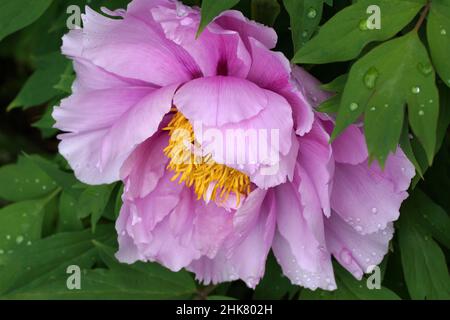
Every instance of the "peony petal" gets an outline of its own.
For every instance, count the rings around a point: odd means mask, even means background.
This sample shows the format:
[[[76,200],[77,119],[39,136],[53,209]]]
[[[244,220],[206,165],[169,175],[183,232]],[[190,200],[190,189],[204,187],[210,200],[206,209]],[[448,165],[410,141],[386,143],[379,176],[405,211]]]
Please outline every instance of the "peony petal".
[[[371,166],[366,162],[357,165],[337,164],[331,201],[332,208],[343,220],[352,225],[357,232],[363,234],[369,234],[386,228],[389,223],[398,219],[401,203],[406,199],[408,195],[406,191],[408,184],[404,181],[411,180],[412,176],[410,170],[406,170],[402,173],[395,173],[395,176],[388,176],[393,171],[391,166],[397,164],[396,160],[392,160],[387,162],[385,171],[383,172],[376,163]],[[400,179],[398,175],[404,175],[402,186],[406,188],[399,189],[397,184],[392,182]],[[406,168],[407,162],[405,158],[403,162]]]
[[[332,145],[333,149],[333,153],[337,162],[355,165],[359,164],[367,160],[368,156],[368,153],[364,136],[360,128],[355,125],[350,125],[346,130],[333,141]]]
[[[212,283],[217,283],[242,279],[251,289],[255,287],[264,274],[265,264],[271,245],[275,228],[275,204],[273,195],[269,194],[266,198],[266,191],[256,189],[249,196],[244,204],[236,213],[233,220],[234,230],[226,240],[222,248],[213,259],[203,257],[191,263],[188,269],[196,274],[197,279],[207,284]]]
[[[228,30],[233,30],[238,32],[248,47],[250,47],[248,42],[250,37],[255,39],[265,45],[268,49],[272,49],[276,46],[277,40],[277,35],[274,29],[265,26],[257,22],[251,21],[244,16],[240,11],[234,10],[229,10],[224,12],[218,17],[213,21],[217,24],[220,25],[223,29]]]
[[[166,37],[182,47],[192,56],[202,71],[203,76],[209,76],[224,75],[245,78],[249,71],[251,63],[251,58],[249,53],[238,33],[233,31],[223,29],[212,22],[197,38],[197,33],[200,20],[200,13],[195,10],[187,9],[185,13],[181,15],[178,13],[179,9],[161,7],[152,9],[153,19],[159,23]]]
[[[222,126],[228,123],[236,123],[250,118],[255,116],[267,106],[268,102],[268,97],[264,90],[258,88],[255,84],[243,79],[231,77],[217,76],[197,79],[189,82],[182,86],[175,95],[174,104],[183,114],[187,118],[193,123],[199,121],[206,126]]]
[[[319,201],[310,180],[305,172],[300,170],[298,178],[294,178],[294,183],[286,183],[275,188],[277,208],[277,231],[275,235],[273,246],[274,253],[283,270],[284,274],[294,283],[312,289],[321,288],[331,290],[336,288],[331,262],[331,258],[325,246],[325,239],[323,225],[323,217]]]
[[[86,7],[86,13],[83,17],[83,25],[82,36],[76,33],[69,34],[62,51],[70,56],[86,59],[110,72],[128,78],[136,79],[162,86],[187,81],[198,76],[201,72],[197,65],[185,50],[165,38],[144,22],[131,16],[127,16],[123,19],[109,19]],[[73,49],[77,40],[78,52]]]
[[[332,182],[334,174],[334,160],[331,146],[328,144],[329,136],[325,130],[321,127],[320,123],[316,121],[311,131],[302,137],[297,138],[301,147],[298,159],[298,165],[305,170],[312,181],[313,187],[320,201],[320,203],[325,215],[330,216],[330,199],[332,187]]]
[[[371,267],[378,265],[382,261],[384,256],[388,251],[389,242],[392,238],[394,230],[392,223],[388,224],[385,229],[366,235],[362,235],[354,230],[351,226],[344,222],[337,214],[333,213],[330,218],[325,221],[326,239],[328,247],[334,256],[339,262],[345,268],[354,275],[354,277],[360,280],[365,272],[371,272]]]

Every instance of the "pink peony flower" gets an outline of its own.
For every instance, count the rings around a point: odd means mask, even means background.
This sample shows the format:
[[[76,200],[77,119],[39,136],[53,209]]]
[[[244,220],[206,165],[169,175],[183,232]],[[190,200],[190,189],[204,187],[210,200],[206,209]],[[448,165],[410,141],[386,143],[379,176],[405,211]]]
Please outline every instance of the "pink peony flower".
[[[370,266],[380,264],[393,233],[392,222],[398,218],[399,210],[415,170],[400,149],[389,158],[384,172],[376,164],[370,165],[361,127],[352,126],[330,146],[328,142],[334,124],[331,118],[314,116],[313,107],[329,96],[320,90],[318,82],[300,68],[292,68],[282,53],[272,52],[278,38],[273,30],[248,20],[238,11],[227,11],[213,21],[197,40],[196,34],[200,19],[199,10],[168,0],[134,0],[126,10],[108,12],[112,17],[105,17],[87,8],[83,20],[83,29],[73,30],[63,38],[63,53],[73,60],[77,78],[73,86],[73,94],[53,110],[57,128],[65,132],[61,135],[60,152],[68,161],[81,181],[91,184],[102,184],[122,180],[125,185],[122,209],[116,225],[119,237],[118,259],[123,262],[156,261],[175,271],[185,268],[193,272],[204,284],[242,279],[253,289],[263,276],[267,254],[272,249],[285,274],[293,283],[313,289],[320,288],[331,290],[336,288],[331,261],[333,256],[358,279]],[[218,138],[234,132],[252,132],[259,133],[257,144],[246,135],[229,146]]]

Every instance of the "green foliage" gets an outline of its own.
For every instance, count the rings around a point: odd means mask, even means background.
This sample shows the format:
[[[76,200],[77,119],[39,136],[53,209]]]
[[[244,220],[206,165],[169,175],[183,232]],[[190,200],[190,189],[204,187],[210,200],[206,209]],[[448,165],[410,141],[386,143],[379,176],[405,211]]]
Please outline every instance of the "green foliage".
[[[427,27],[427,36],[430,48],[430,52],[433,60],[433,63],[438,73],[444,82],[450,87],[450,61],[448,58],[448,54],[450,51],[450,2],[443,0],[433,0],[428,18]]]
[[[252,0],[251,6],[252,12],[252,19],[266,25],[272,26],[280,13],[281,8],[277,0]]]
[[[0,4],[0,41],[8,35],[29,25],[41,16],[54,0],[2,0]]]
[[[313,291],[306,289],[302,290],[300,297],[303,300],[399,300],[400,298],[392,291],[384,287],[380,289],[368,289],[365,277],[363,280],[359,281],[352,277],[348,272],[337,265],[334,266],[337,287],[338,286],[339,290],[333,291],[327,291],[319,290]]]
[[[434,237],[448,245],[448,227],[450,222],[447,214],[443,213],[441,209],[422,193],[418,191],[404,205],[399,225],[399,239],[403,269],[409,293],[412,299],[450,299],[450,280],[445,257],[443,252],[439,246],[433,239]],[[446,232],[442,232],[445,228]]]
[[[240,0],[223,0],[219,1],[215,0],[202,0],[201,21],[199,26],[198,35],[202,32],[210,22],[222,12],[229,9],[238,4]]]
[[[417,34],[413,32],[404,36],[387,42],[377,47],[356,62],[351,69],[347,83],[342,96],[335,129],[332,137],[334,138],[350,124],[355,121],[365,112],[365,134],[370,157],[378,160],[383,165],[390,151],[394,152],[397,148],[402,128],[404,116],[404,105],[408,105],[409,120],[412,128],[426,150],[429,162],[431,163],[435,153],[437,124],[439,109],[439,96],[435,81],[435,75],[426,50],[419,39]]]
[[[356,58],[367,44],[374,41],[382,41],[390,38],[397,33],[411,21],[424,4],[426,0],[361,0],[337,13],[335,16],[322,26],[317,36],[315,37],[297,52],[293,60],[295,63],[325,63],[350,60]],[[378,29],[369,30],[367,24],[370,16],[367,12],[367,8],[372,5],[378,5],[382,14],[382,27]]]
[[[290,16],[290,20],[292,32],[292,36],[294,45],[294,50],[297,51],[306,44],[306,43],[316,31],[319,25],[322,16],[323,8],[323,4],[327,2],[326,0],[283,0],[285,6]]]

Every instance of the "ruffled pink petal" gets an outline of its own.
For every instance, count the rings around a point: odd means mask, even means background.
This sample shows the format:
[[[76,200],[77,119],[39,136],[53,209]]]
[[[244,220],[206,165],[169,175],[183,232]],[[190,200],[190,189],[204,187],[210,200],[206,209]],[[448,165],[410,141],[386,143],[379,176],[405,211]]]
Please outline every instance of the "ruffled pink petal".
[[[384,173],[375,162],[370,167],[366,161],[358,165],[337,164],[336,167],[333,190],[331,201],[332,208],[343,220],[352,225],[355,230],[362,235],[372,233],[386,228],[389,223],[398,219],[401,203],[407,198],[408,194],[406,191],[413,176],[413,169],[410,163],[405,157],[399,153],[396,157],[387,161]],[[397,172],[398,167],[402,167],[405,169]]]
[[[197,10],[187,9],[185,13],[180,16],[179,9],[160,7],[152,9],[152,13],[154,20],[158,22],[163,30],[166,37],[182,47],[192,56],[202,71],[203,76],[207,76],[224,75],[245,78],[249,71],[251,63],[250,55],[242,40],[237,32],[223,29],[212,22],[197,39],[197,32],[200,21],[200,14]]]
[[[297,138],[301,147],[298,158],[298,165],[306,171],[311,179],[313,186],[325,215],[330,216],[330,200],[332,188],[335,164],[334,161],[334,155],[331,147],[328,142],[329,140],[329,135],[322,127],[318,121],[316,121],[311,131],[302,137]]]
[[[112,73],[125,77],[144,81],[157,85],[167,85],[187,81],[198,76],[201,72],[196,63],[184,49],[164,37],[144,22],[131,16],[127,16],[123,19],[109,19],[86,7],[86,13],[83,17],[83,30],[76,30],[71,32],[64,38],[63,53],[73,57],[84,58]]]
[[[332,290],[336,288],[331,261],[330,253],[326,250],[323,220],[323,216],[320,203],[309,176],[303,169],[299,168],[298,173],[293,183],[286,183],[275,188],[277,208],[277,228],[273,245],[274,254],[282,268],[284,274],[294,283],[312,289],[320,288],[328,290]]]
[[[355,125],[350,125],[345,131],[334,140],[332,144],[334,157],[337,162],[355,165],[362,163],[368,159],[368,153],[364,136],[360,128]]]
[[[326,239],[328,248],[343,267],[353,274],[356,279],[361,279],[364,273],[371,272],[371,267],[378,265],[383,259],[384,255],[388,252],[389,242],[392,238],[394,229],[390,222],[384,229],[371,234],[363,235],[357,232],[343,220],[337,214],[333,213],[330,218],[325,220]]]
[[[125,162],[122,167],[120,172],[120,176],[123,181],[126,181],[126,196],[132,199],[137,198],[142,198],[152,191],[156,188],[161,178],[165,173],[169,159],[161,152],[169,143],[169,136],[164,132],[155,135],[140,145],[136,149]]]
[[[223,13],[213,21],[217,24],[220,25],[223,29],[237,31],[248,47],[249,47],[248,39],[251,37],[257,40],[263,44],[269,49],[273,49],[276,45],[278,38],[275,30],[253,21],[251,21],[244,16],[240,11],[234,10],[228,10]]]
[[[225,241],[222,247],[213,259],[204,257],[192,262],[188,269],[196,274],[196,278],[206,284],[213,283],[217,283],[242,279],[251,289],[255,287],[264,274],[266,259],[272,243],[275,227],[275,204],[273,196],[270,194],[266,197],[267,192],[260,189],[255,189],[249,196],[241,208],[235,213],[233,221],[233,231]]]
[[[275,186],[285,181],[292,174],[298,146],[293,144],[292,113],[290,106],[283,97],[268,90],[259,89],[268,99],[267,107],[255,116],[237,123],[232,123],[218,127],[206,127],[201,130],[194,125],[195,134],[202,146],[206,146],[215,161],[246,173],[257,186],[264,189]]]
[[[237,123],[255,116],[267,106],[268,102],[268,98],[266,93],[256,85],[244,79],[231,77],[217,76],[197,79],[189,82],[184,85],[179,89],[174,98],[174,104],[183,115],[193,123],[197,121],[201,122],[204,126],[222,126],[229,123]]]
[[[59,146],[60,153],[66,158],[80,180],[86,183],[95,184],[110,183],[118,180],[120,168],[133,149],[155,133],[163,117],[171,109],[173,94],[178,86],[169,86],[157,90],[141,87],[129,87],[92,91],[73,95],[62,101],[61,106],[54,109],[53,116],[56,121],[55,127],[70,133],[59,135],[61,142]]]

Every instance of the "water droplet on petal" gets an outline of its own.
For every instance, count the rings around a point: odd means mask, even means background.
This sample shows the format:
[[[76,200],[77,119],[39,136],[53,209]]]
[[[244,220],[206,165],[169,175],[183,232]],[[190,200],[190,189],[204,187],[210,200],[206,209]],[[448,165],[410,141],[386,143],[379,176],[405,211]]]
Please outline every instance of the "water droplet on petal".
[[[355,230],[360,233],[364,230],[363,229],[362,227],[358,225],[359,226],[355,226]]]
[[[343,249],[340,253],[340,257],[344,264],[348,265],[351,264],[352,260],[353,260],[351,254],[347,249]]]
[[[377,69],[373,67],[371,67],[364,76],[364,78],[363,80],[365,85],[368,89],[372,89],[375,87],[377,79],[378,79],[379,73]]]
[[[371,210],[373,214],[377,214],[378,213],[378,209],[375,207],[374,206]]]

